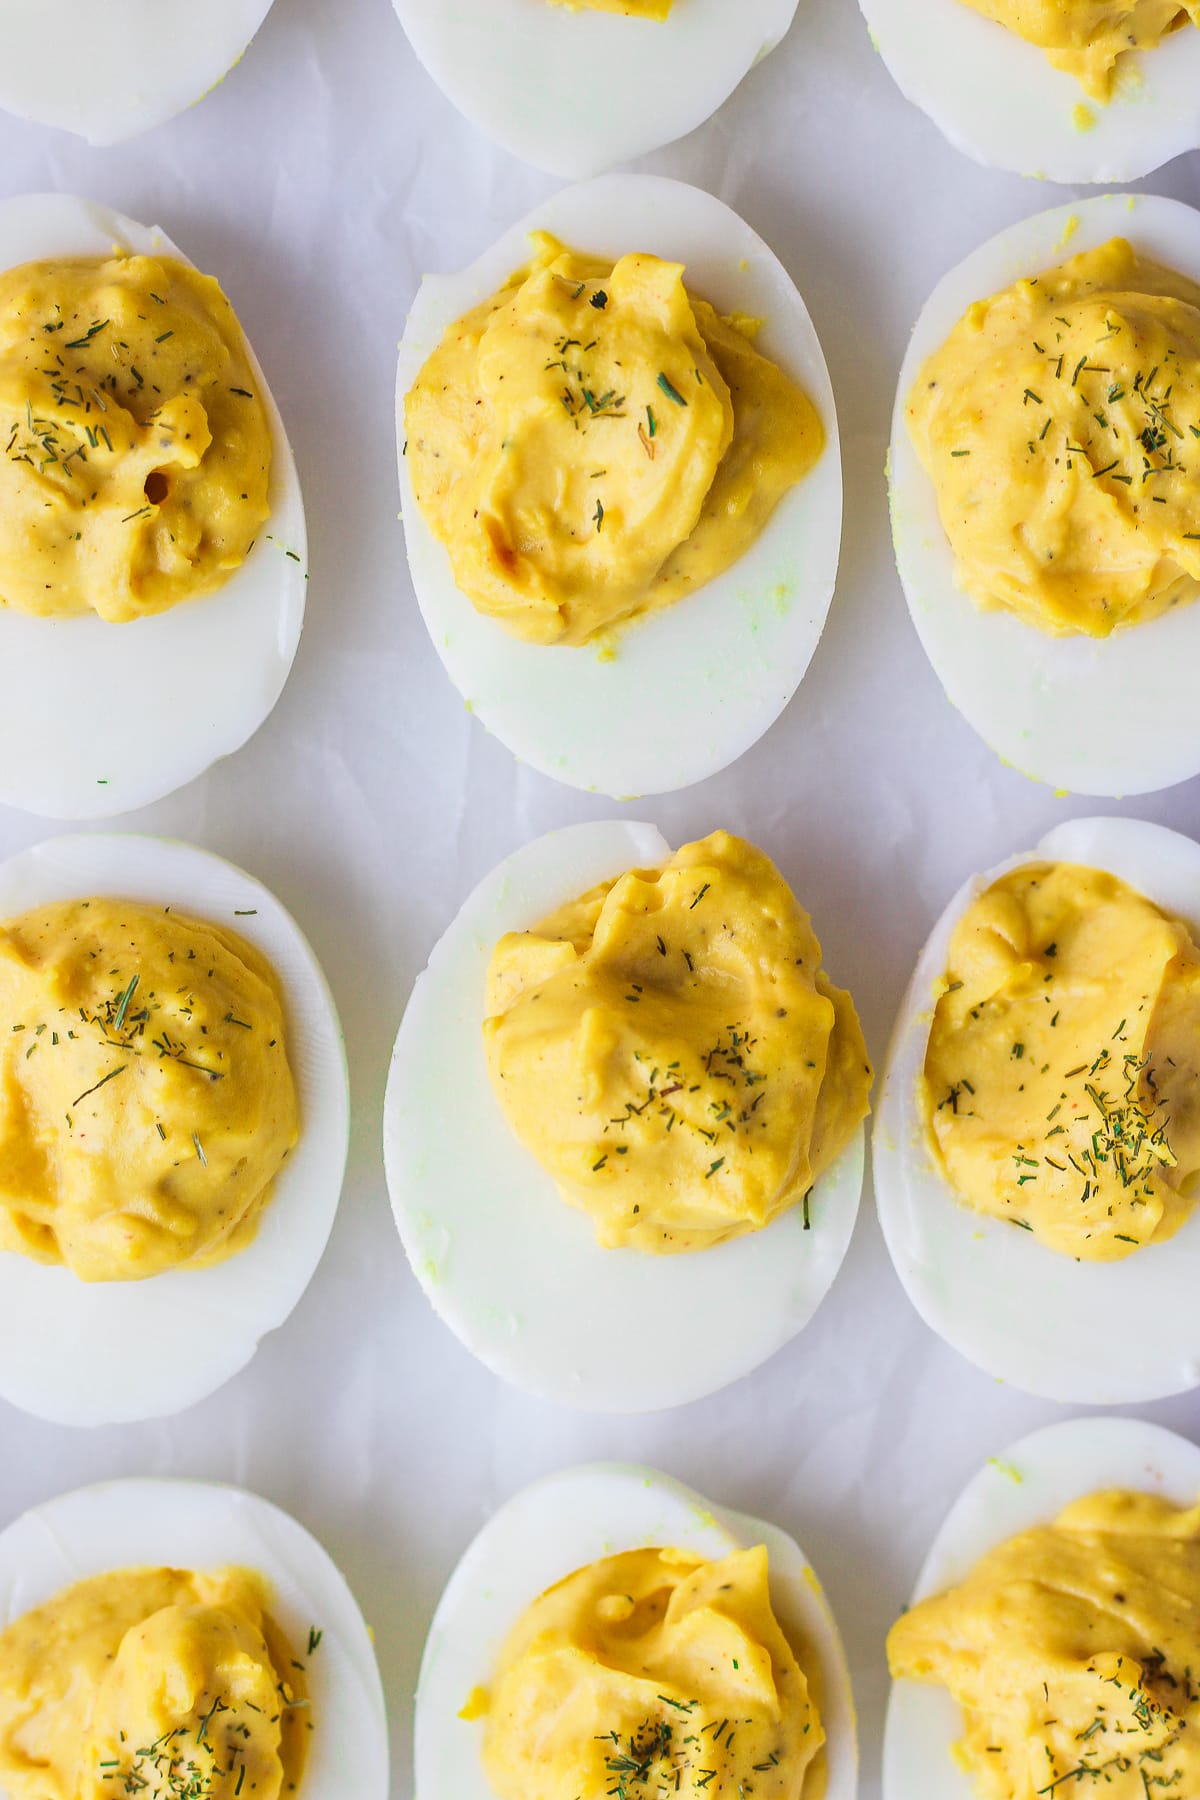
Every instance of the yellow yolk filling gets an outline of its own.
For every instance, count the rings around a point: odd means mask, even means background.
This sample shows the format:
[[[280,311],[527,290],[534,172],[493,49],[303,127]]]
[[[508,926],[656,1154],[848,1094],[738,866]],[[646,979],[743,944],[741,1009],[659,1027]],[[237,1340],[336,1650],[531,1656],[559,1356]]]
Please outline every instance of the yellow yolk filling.
[[[0,274],[0,605],[44,618],[93,613],[110,622],[133,621],[214,591],[240,566],[267,517],[272,448],[269,422],[237,318],[215,281],[170,258],[131,256],[29,263]]]
[[[222,1260],[250,1243],[279,1170],[298,1137],[297,1099],[287,1058],[281,990],[268,961],[240,936],[220,926],[132,903],[95,899],[51,905],[0,925],[0,1248],[66,1266],[87,1281],[133,1280]]]
[[[594,10],[618,13],[626,16],[661,21],[669,16],[676,0],[551,0],[551,3],[566,7],[572,10]]]
[[[1200,1169],[1200,956],[1189,929],[1109,873],[1069,864],[1030,863],[999,879],[971,904],[954,930],[932,1020],[920,1089],[931,1146],[960,1200],[979,1211],[1026,1227],[1050,1248],[1083,1260],[1117,1260],[1174,1234],[1194,1208],[1193,1181]]]
[[[457,586],[476,608],[529,642],[577,644],[695,591],[738,559],[762,530],[781,497],[815,464],[825,442],[821,421],[801,388],[753,347],[753,322],[725,320],[685,289],[683,266],[636,253],[612,265],[577,255],[538,235],[535,258],[496,295],[457,322],[428,360],[406,400],[407,452],[416,500],[432,532],[447,548]]]
[[[617,1791],[621,1776],[641,1767],[646,1791],[704,1800],[796,1800],[814,1790],[808,1774],[825,1738],[808,1679],[773,1614],[769,1593],[767,1551],[760,1546],[711,1563],[681,1550],[647,1549],[611,1556],[578,1571],[542,1595],[522,1616],[503,1649],[485,1706],[484,1769],[500,1800],[601,1800]]]
[[[964,1733],[958,1753],[982,1800],[1046,1800],[1046,1796],[1097,1792],[1109,1800],[1145,1800],[1147,1796],[1200,1794],[1200,1690],[1196,1678],[1196,1647],[1200,1640],[1200,1507],[1185,1512],[1156,1496],[1108,1491],[1069,1506],[1054,1523],[1022,1534],[985,1555],[961,1584],[910,1609],[891,1630],[888,1645],[892,1676],[945,1685],[963,1709]]]
[[[124,1793],[153,1797],[201,1793],[208,1800],[274,1800],[297,1789],[304,1767],[310,1723],[303,1668],[267,1611],[266,1587],[258,1575],[236,1568],[205,1574],[166,1569],[133,1569],[93,1577],[68,1588],[0,1633],[0,1785],[13,1800],[107,1800]]]
[[[699,1250],[760,1228],[800,1201],[808,1208],[808,1189],[841,1152],[868,1111],[871,1071],[853,1001],[826,978],[811,922],[768,857],[741,839],[719,832],[679,850],[661,869],[634,870],[562,907],[530,932],[508,934],[497,943],[489,967],[485,1045],[492,1084],[514,1133],[555,1180],[564,1199],[590,1214],[600,1244],[667,1253]]]
[[[1085,0],[965,0],[968,5],[1041,49],[1053,66],[1075,77],[1092,99],[1105,103],[1111,96],[1121,57],[1129,50],[1154,48],[1172,30],[1189,20],[1200,24],[1200,6],[1193,0]]]
[[[939,513],[955,557],[959,583],[980,606],[1005,608],[1044,632],[1105,637],[1118,627],[1144,622],[1200,594],[1200,285],[1140,257],[1124,239],[1116,238],[973,305],[924,365],[907,402],[906,417],[915,447],[936,489]]]

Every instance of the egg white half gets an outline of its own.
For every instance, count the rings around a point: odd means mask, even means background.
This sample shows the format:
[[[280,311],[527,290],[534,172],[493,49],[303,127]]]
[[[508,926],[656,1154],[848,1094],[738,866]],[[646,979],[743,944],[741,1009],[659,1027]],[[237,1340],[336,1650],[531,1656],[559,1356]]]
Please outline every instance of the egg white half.
[[[816,648],[832,598],[840,547],[842,484],[834,397],[824,359],[806,307],[786,271],[759,237],[730,209],[700,190],[660,177],[620,174],[562,191],[537,208],[459,276],[425,278],[412,308],[400,349],[397,406],[402,504],[409,565],[422,614],[437,652],[471,711],[523,761],[562,783],[619,798],[663,792],[696,782],[729,765],[763,734],[789,702]],[[764,531],[737,563],[694,594],[614,635],[614,659],[602,660],[599,646],[541,646],[522,642],[476,610],[455,585],[447,550],[431,533],[416,505],[405,455],[404,397],[450,325],[497,290],[530,256],[529,233],[549,231],[573,249],[615,259],[635,249],[685,263],[689,287],[724,313],[741,312],[766,321],[757,344],[804,387],[819,413],[827,439],[817,464],[780,502]]]
[[[1105,195],[1038,214],[1003,231],[939,281],[918,318],[900,373],[889,456],[890,494],[895,554],[910,613],[927,654],[950,700],[1001,758],[1036,780],[1082,794],[1120,796],[1163,789],[1200,772],[1200,717],[1192,672],[1200,658],[1200,602],[1186,603],[1148,623],[1117,630],[1106,640],[1050,636],[1001,609],[984,611],[957,585],[952,551],[938,516],[935,492],[909,436],[903,410],[921,367],[973,302],[1119,235],[1128,238],[1138,251],[1200,282],[1200,212],[1179,202],[1152,195]]]
[[[460,0],[452,7],[443,0],[394,0],[395,9],[419,59],[448,99],[479,129],[520,159],[562,177],[576,179],[598,173],[678,139],[701,125],[722,105],[752,67],[780,43],[796,14],[797,0],[678,0],[668,20],[659,22],[588,11],[573,12],[540,0]]]
[[[1190,1508],[1200,1494],[1200,1448],[1158,1425],[1130,1418],[1090,1417],[1062,1422],[1037,1431],[992,1458],[969,1483],[941,1527],[917,1582],[913,1604],[961,1582],[985,1553],[1022,1532],[1049,1523],[1073,1501],[1110,1488],[1149,1492]],[[952,1747],[962,1736],[962,1711],[945,1688],[906,1680],[894,1683],[888,1708],[884,1747],[883,1800],[979,1800],[973,1781],[953,1760]]]
[[[1157,48],[1125,57],[1110,103],[1092,102],[1074,76],[1053,67],[1039,48],[957,0],[859,0],[875,46],[904,95],[926,113],[955,147],[982,164],[1064,183],[1109,183],[1135,180],[1200,144],[1200,31],[1190,24],[1168,35]],[[1081,129],[1075,111],[1082,103],[1091,122]]]
[[[0,1630],[79,1580],[124,1569],[162,1566],[206,1572],[225,1566],[247,1567],[265,1576],[270,1585],[270,1610],[305,1667],[314,1723],[301,1790],[304,1800],[345,1800],[347,1773],[352,1769],[355,1800],[387,1800],[388,1744],[384,1698],[370,1637],[351,1590],[323,1547],[288,1514],[257,1496],[233,1487],[172,1480],[133,1479],[109,1482],[68,1493],[31,1509],[0,1533]],[[309,1653],[310,1633],[321,1632],[319,1644]]]
[[[509,930],[524,930],[588,888],[633,868],[661,865],[671,851],[655,827],[621,821],[576,825],[546,835],[516,852],[485,877],[442,937],[413,990],[395,1046],[385,1104],[385,1163],[395,1219],[412,1266],[435,1310],[469,1350],[497,1374],[537,1395],[592,1412],[635,1413],[676,1406],[713,1392],[760,1365],[806,1325],[836,1277],[853,1232],[862,1182],[865,1133],[861,1130],[813,1189],[807,1232],[797,1205],[765,1229],[702,1252],[661,1257],[626,1248],[600,1249],[589,1216],[563,1202],[551,1177],[513,1135],[490,1086],[483,1039],[487,966],[497,938]]]
[[[278,410],[251,349],[250,360],[270,421],[273,446],[269,518],[247,559],[220,590],[150,618],[114,625],[94,615],[45,620],[0,607],[0,802],[55,819],[94,819],[139,808],[175,790],[245,742],[265,720],[280,695],[298,645],[306,605],[307,553],[304,509],[295,465]],[[147,228],[99,204],[70,195],[40,194],[0,200],[0,269],[60,257],[113,255],[114,250],[187,259],[159,228]]]
[[[324,1251],[337,1208],[348,1146],[349,1110],[345,1055],[336,1010],[320,967],[294,921],[268,889],[235,866],[189,845],[150,837],[95,835],[53,838],[0,864],[0,921],[64,899],[99,896],[161,904],[237,931],[269,958],[284,988],[288,1056],[300,1105],[300,1138],[278,1176],[253,1242],[237,1255],[203,1270],[177,1270],[137,1282],[85,1284],[64,1267],[43,1265],[16,1253],[0,1253],[0,1396],[26,1411],[62,1425],[88,1426],[175,1414],[215,1391],[249,1362],[262,1336],[285,1321],[303,1294]]]
[[[680,1548],[713,1560],[761,1543],[767,1546],[772,1609],[803,1666],[819,1671],[828,1779],[824,1800],[855,1800],[857,1789],[856,1724],[850,1677],[837,1626],[817,1576],[796,1542],[776,1526],[715,1506],[697,1492],[657,1470],[636,1465],[594,1464],[565,1469],[524,1489],[495,1514],[469,1547],[446,1587],[429,1632],[419,1677],[415,1722],[415,1788],[422,1800],[495,1800],[480,1761],[483,1725],[457,1716],[474,1688],[488,1686],[502,1645],[524,1610],[546,1589],[592,1561],[644,1546]]]
[[[921,312],[900,371],[889,463],[894,550],[912,620],[947,696],[996,753],[1029,777],[1080,794],[1146,794],[1185,780],[1200,770],[1200,718],[1191,671],[1200,657],[1200,600],[1101,639],[1050,636],[999,608],[985,612],[956,582],[953,552],[937,512],[937,499],[905,424],[905,406],[924,360],[943,343],[971,303],[1118,235],[1146,255],[1200,282],[1200,211],[1154,194],[1100,194],[1091,200],[1052,209],[1003,230],[938,282]]]
[[[930,1327],[977,1366],[1024,1391],[1061,1402],[1115,1405],[1153,1400],[1200,1386],[1200,1210],[1167,1242],[1148,1245],[1117,1264],[1077,1262],[1007,1222],[977,1213],[957,1200],[929,1145],[918,1101],[937,980],[943,975],[952,931],[972,900],[1003,874],[1036,859],[1059,860],[1107,870],[1189,925],[1200,939],[1200,845],[1163,827],[1125,818],[1073,820],[1050,831],[1032,849],[966,881],[940,917],[921,953],[897,1018],[881,1086],[873,1143],[874,1188],[880,1219],[892,1259],[912,1302]]]
[[[51,16],[43,0],[5,0],[0,12],[0,108],[32,121],[75,132],[97,146],[119,143],[162,123],[204,96],[240,59],[269,10],[272,0],[205,0],[201,7],[188,0],[57,0]]]

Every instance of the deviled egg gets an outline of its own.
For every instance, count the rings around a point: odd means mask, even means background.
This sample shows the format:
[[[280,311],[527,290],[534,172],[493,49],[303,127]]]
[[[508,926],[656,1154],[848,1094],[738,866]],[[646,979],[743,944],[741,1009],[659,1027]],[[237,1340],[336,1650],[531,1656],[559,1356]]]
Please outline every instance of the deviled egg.
[[[1118,9],[1066,0],[1041,0],[1025,7],[1014,0],[860,0],[873,42],[905,96],[929,116],[954,146],[985,165],[1064,183],[1131,182],[1200,145],[1200,35],[1187,15],[1196,9],[1164,0],[1137,0]]]
[[[290,670],[303,622],[307,576],[304,512],[295,466],[277,409],[231,308],[214,281],[197,273],[164,235],[91,202],[66,195],[31,195],[0,201],[0,758],[0,801],[54,818],[91,818],[135,809],[167,794],[246,742],[272,710]]]
[[[1170,786],[1200,771],[1200,727],[1188,672],[1200,650],[1200,489],[1200,212],[1158,196],[1110,195],[1042,213],[1000,233],[941,280],[919,317],[900,375],[890,450],[890,489],[895,555],[913,622],[950,700],[1002,758],[1034,779],[1083,794],[1126,795]]]
[[[1193,1298],[1200,1275],[1200,1213],[1195,1212],[1196,1010],[1200,1005],[1200,846],[1164,827],[1127,819],[1095,818],[1060,824],[1030,850],[965,883],[932,929],[903,1001],[891,1041],[874,1136],[874,1186],[884,1235],[901,1280],[925,1322],[980,1368],[1029,1392],[1065,1402],[1118,1404],[1155,1399],[1200,1385],[1200,1320]]]
[[[415,1715],[416,1790],[426,1800],[495,1800],[496,1795],[569,1793],[596,1800],[641,1766],[648,1791],[721,1796],[824,1794],[828,1800],[853,1800],[858,1788],[854,1701],[840,1636],[817,1576],[795,1541],[773,1525],[721,1508],[658,1470],[602,1463],[568,1469],[528,1487],[495,1514],[462,1558],[439,1603],[422,1660]],[[514,1752],[520,1761],[520,1784],[506,1780],[507,1761]],[[558,1689],[553,1721],[537,1713]],[[600,1654],[607,1667],[597,1670],[590,1651],[609,1636]],[[527,1753],[526,1737],[541,1724],[535,1753]]]
[[[540,1395],[596,1412],[647,1412],[705,1396],[755,1368],[805,1326],[834,1281],[853,1232],[863,1173],[863,1125],[870,1074],[851,1000],[826,979],[808,921],[775,870],[768,899],[750,898],[742,877],[764,856],[719,833],[675,854],[652,825],[609,822],[570,826],[523,847],[484,879],[437,945],[410,998],[393,1056],[385,1106],[385,1159],[394,1212],[412,1266],[434,1308],[467,1347],[499,1375]]]
[[[1196,1791],[1194,1656],[1200,1604],[1200,1449],[1162,1427],[1135,1419],[1091,1417],[1045,1427],[991,1459],[966,1488],[939,1531],[917,1583],[913,1604],[893,1629],[888,1649],[895,1677],[884,1736],[883,1800],[1031,1800],[1034,1796],[1095,1791],[1122,1800]]]
[[[833,396],[821,351],[803,302],[773,254],[738,217],[709,195],[670,180],[613,175],[555,195],[458,276],[423,282],[400,345],[397,408],[404,529],[413,585],[435,648],[471,711],[522,760],[566,784],[621,797],[682,787],[724,768],[761,736],[790,700],[813,654],[831,602],[840,545],[841,477]],[[460,403],[471,385],[488,395],[486,412]]]
[[[268,1800],[294,1793],[302,1800],[340,1800],[352,1769],[354,1793],[363,1800],[386,1800],[388,1789],[387,1727],[382,1688],[367,1627],[345,1581],[321,1545],[290,1516],[255,1495],[230,1487],[166,1480],[121,1480],[75,1491],[33,1508],[0,1533],[0,1785],[7,1800],[40,1800],[45,1793],[200,1794],[223,1800],[249,1792]]]
[[[94,835],[53,839],[0,864],[0,996],[4,1003],[4,1098],[0,1105],[0,1395],[29,1412],[65,1425],[97,1425],[176,1413],[214,1391],[249,1362],[262,1336],[285,1321],[307,1286],[325,1247],[338,1204],[348,1142],[347,1079],[340,1027],[324,977],[292,918],[263,886],[230,864],[190,846],[147,837]]]
[[[572,0],[470,0],[450,11],[438,0],[394,0],[396,11],[418,57],[447,98],[479,129],[522,160],[566,178],[592,176],[680,138],[703,124],[735,90],[749,70],[782,41],[795,16],[797,0],[745,0],[736,10],[718,0]]]
[[[239,62],[269,10],[272,0],[207,0],[201,9],[184,0],[108,0],[100,10],[88,0],[59,0],[51,28],[42,0],[6,0],[0,16],[0,107],[26,119],[77,133],[96,145],[111,145],[133,137],[173,117],[203,97]]]

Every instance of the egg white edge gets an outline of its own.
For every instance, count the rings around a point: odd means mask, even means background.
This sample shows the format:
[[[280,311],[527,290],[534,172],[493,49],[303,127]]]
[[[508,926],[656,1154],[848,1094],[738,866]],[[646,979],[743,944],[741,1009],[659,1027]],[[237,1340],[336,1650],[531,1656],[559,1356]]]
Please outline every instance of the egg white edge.
[[[170,36],[176,63],[185,63],[195,73],[181,96],[177,88],[168,96],[142,86],[142,66],[130,49],[130,35],[136,28],[136,5],[127,0],[118,8],[109,1],[99,26],[94,8],[86,3],[72,6],[75,17],[65,20],[61,3],[55,23],[53,81],[31,93],[47,64],[44,18],[40,23],[42,42],[18,56],[11,41],[14,0],[6,0],[7,16],[2,27],[4,59],[0,64],[0,107],[20,118],[68,131],[99,147],[108,147],[140,135],[199,102],[237,66],[266,17],[273,0],[209,0],[199,11],[186,0],[167,1],[173,16],[166,20],[164,0],[157,0],[155,26],[160,43]],[[30,0],[28,17],[21,24],[36,30],[38,0]],[[115,97],[113,83],[124,75],[125,85]],[[31,59],[36,73],[30,83]]]
[[[268,717],[285,685],[300,638],[306,602],[307,546],[304,508],[295,461],[278,407],[248,338],[249,362],[269,417],[273,452],[269,497],[271,515],[246,561],[218,592],[147,619],[114,626],[94,616],[45,621],[0,608],[0,803],[54,819],[98,819],[139,808],[186,784],[245,743]],[[161,228],[145,226],[98,203],[68,194],[32,194],[0,200],[0,268],[57,256],[111,254],[115,248],[138,254],[166,255],[193,266]],[[183,729],[178,676],[201,654],[211,667],[219,652],[226,687],[221,718],[210,719],[211,695]],[[57,760],[29,752],[40,744],[62,752],[65,730],[47,728],[60,718],[87,719],[87,739],[64,776],[57,773]],[[133,685],[132,659],[160,675],[156,686],[138,682],[136,730],[121,703]],[[196,745],[191,754],[169,753],[181,738]],[[72,643],[73,666],[63,667],[66,643]],[[251,653],[247,652],[247,626],[256,632]],[[44,663],[31,681],[30,659]],[[277,592],[267,608],[268,581]],[[230,701],[232,683],[237,682],[239,699]]]
[[[108,1482],[70,1492],[30,1509],[0,1533],[0,1630],[76,1581],[119,1570],[163,1566],[209,1572],[226,1565],[248,1567],[266,1576],[271,1589],[270,1609],[306,1669],[314,1715],[307,1769],[299,1788],[304,1800],[343,1800],[346,1772],[353,1767],[358,1800],[386,1800],[388,1792],[388,1733],[383,1691],[369,1632],[347,1583],[321,1544],[290,1515],[254,1494],[230,1486],[178,1480],[138,1478]],[[323,1634],[316,1649],[308,1654],[309,1632],[315,1628]]]
[[[494,943],[508,929],[524,929],[599,881],[665,862],[671,850],[653,826],[614,821],[572,825],[526,844],[484,877],[435,947],[412,992],[393,1052],[384,1109],[384,1160],[393,1211],[411,1266],[435,1311],[465,1347],[498,1376],[541,1397],[591,1412],[634,1413],[676,1406],[715,1392],[764,1363],[806,1326],[836,1279],[852,1235],[863,1182],[865,1128],[814,1186],[807,1234],[799,1205],[763,1230],[696,1254],[656,1257],[630,1249],[600,1250],[588,1216],[562,1202],[552,1179],[512,1134],[491,1088],[483,1045],[486,969]],[[738,1318],[734,1333],[713,1332],[711,1319]]]
[[[1112,100],[1106,105],[1089,99],[1076,77],[1052,67],[1040,49],[958,0],[860,0],[874,45],[903,94],[932,120],[954,147],[986,166],[1061,183],[1131,182],[1200,144],[1200,32],[1189,25],[1168,35],[1156,49],[1124,57]],[[1093,123],[1081,132],[1072,116],[1077,106],[1084,105]]]
[[[679,139],[704,123],[734,92],[749,71],[781,42],[795,18],[798,0],[744,0],[732,11],[725,0],[679,0],[669,19],[659,22],[551,7],[542,0],[488,0],[449,11],[440,0],[392,0],[418,59],[445,96],[471,123],[518,158],[561,178],[585,179]],[[674,80],[664,82],[664,62],[674,70]]]
[[[1086,795],[1127,796],[1171,786],[1200,771],[1200,724],[1190,672],[1200,651],[1200,601],[1184,605],[1148,623],[1118,631],[1106,640],[1053,638],[1000,609],[984,612],[956,584],[953,555],[938,516],[935,492],[909,437],[903,409],[925,358],[941,345],[971,303],[1118,235],[1127,235],[1137,250],[1200,282],[1200,212],[1181,202],[1154,195],[1111,194],[1063,205],[1018,222],[984,244],[942,278],[921,310],[901,368],[888,457],[894,554],[913,623],[949,699],[1001,758],[1034,780]]]
[[[521,760],[557,781],[619,799],[691,785],[736,761],[784,711],[808,667],[829,613],[841,550],[842,482],[836,408],[827,366],[806,306],[788,272],[750,226],[721,202],[700,190],[661,176],[613,175],[556,193],[503,235],[487,252],[456,276],[426,276],[413,304],[399,350],[397,424],[402,512],[409,569],[427,630],[449,676],[473,713]],[[698,591],[615,635],[613,660],[601,660],[601,646],[541,646],[521,642],[474,608],[455,586],[447,550],[432,534],[415,501],[405,452],[404,398],[449,326],[493,293],[530,257],[529,233],[548,230],[573,249],[614,258],[637,248],[687,264],[689,286],[723,312],[740,311],[766,320],[757,344],[803,386],[819,413],[827,439],[817,464],[781,500],[763,532],[736,564]],[[477,688],[478,671],[486,671],[486,689]]]
[[[348,1077],[340,1023],[325,977],[298,926],[276,897],[254,878],[219,857],[180,842],[123,835],[84,835],[51,839],[0,864],[0,920],[67,897],[110,897],[172,907],[235,930],[268,956],[284,984],[288,1053],[301,1108],[301,1136],[276,1181],[253,1243],[235,1256],[208,1269],[174,1271],[135,1283],[84,1284],[63,1267],[46,1266],[14,1253],[0,1253],[0,1394],[14,1405],[57,1424],[79,1426],[129,1422],[179,1412],[217,1390],[249,1363],[262,1337],[285,1322],[306,1289],[323,1255],[339,1202],[349,1141]],[[47,1391],[39,1376],[52,1346],[56,1378]],[[169,1346],[177,1346],[181,1377],[171,1375]],[[198,1341],[215,1352],[205,1364],[196,1355]]]
[[[1192,1506],[1200,1493],[1200,1448],[1169,1430],[1146,1421],[1112,1416],[1066,1420],[1037,1431],[994,1456],[970,1481],[939,1530],[916,1585],[913,1604],[962,1580],[985,1553],[1018,1533],[1052,1521],[1072,1501],[1112,1487],[1159,1493],[1178,1504]],[[910,1681],[894,1682],[885,1725],[882,1800],[977,1800],[975,1785],[952,1759],[952,1746],[962,1735],[962,1713],[946,1689]]]
[[[1194,1302],[1200,1281],[1200,1208],[1173,1239],[1144,1247],[1120,1263],[1078,1263],[1004,1221],[976,1213],[958,1201],[928,1147],[917,1098],[934,1005],[934,984],[944,972],[950,936],[968,904],[1000,876],[1041,857],[1107,869],[1200,933],[1200,845],[1167,828],[1137,820],[1096,818],[1070,821],[1050,830],[1031,848],[968,880],[943,910],[920,954],[896,1020],[879,1092],[872,1161],[876,1205],[890,1255],[911,1301],[930,1328],[978,1367],[1024,1391],[1063,1403],[1109,1405],[1143,1403],[1200,1386],[1200,1315]]]
[[[836,1622],[817,1575],[794,1539],[774,1525],[717,1506],[675,1478],[642,1465],[605,1463],[572,1467],[543,1478],[508,1501],[489,1521],[464,1554],[441,1596],[426,1643],[417,1688],[414,1743],[417,1800],[494,1800],[480,1763],[481,1725],[458,1717],[472,1689],[487,1686],[504,1640],[523,1612],[545,1589],[588,1563],[625,1550],[646,1547],[682,1548],[713,1560],[762,1542],[767,1545],[772,1606],[786,1635],[815,1653],[823,1681],[828,1781],[825,1800],[854,1800],[857,1790],[856,1716],[849,1671]]]

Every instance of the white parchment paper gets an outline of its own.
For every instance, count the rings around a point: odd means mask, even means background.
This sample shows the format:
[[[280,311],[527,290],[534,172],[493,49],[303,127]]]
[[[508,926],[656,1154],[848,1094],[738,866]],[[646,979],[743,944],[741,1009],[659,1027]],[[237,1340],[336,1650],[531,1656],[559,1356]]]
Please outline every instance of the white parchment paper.
[[[578,1459],[634,1458],[661,1465],[727,1505],[776,1520],[799,1538],[825,1579],[851,1654],[861,1716],[865,1800],[875,1800],[886,1675],[882,1643],[942,1514],[968,1474],[1009,1440],[1060,1413],[990,1382],[929,1335],[893,1277],[868,1197],[843,1275],[807,1333],[750,1379],[675,1414],[609,1421],[559,1411],[503,1388],[439,1326],[407,1270],[385,1201],[380,1152],[381,1105],[390,1045],[411,982],[451,912],[494,861],[542,829],[612,810],[521,768],[466,714],[425,637],[405,572],[394,470],[392,395],[396,341],[421,273],[464,263],[555,184],[491,148],[452,111],[417,66],[386,0],[278,0],[255,45],[231,77],[197,109],[129,146],[103,152],[0,116],[0,189],[73,188],[166,228],[198,263],[221,278],[251,336],[287,422],[306,489],[313,563],[307,623],[293,675],[276,712],[245,751],[128,825],[185,837],[239,862],[273,887],[309,936],[333,984],[348,1036],[356,1127],[345,1196],[329,1253],[303,1303],[242,1375],[207,1403],[166,1424],[73,1435],[0,1408],[0,1522],[59,1490],[110,1475],[171,1473],[242,1482],[296,1513],[342,1564],[373,1622],[391,1711],[395,1800],[409,1797],[410,1699],[425,1628],[450,1567],[495,1504],[535,1476]],[[803,0],[793,33],[710,124],[644,166],[706,186],[742,213],[792,270],[820,332],[838,400],[847,480],[842,575],[824,640],[797,698],[773,731],[733,769],[693,790],[636,806],[676,843],[722,824],[756,839],[778,860],[813,913],[831,970],[854,990],[877,1061],[920,941],[957,883],[1091,804],[1058,797],[1001,766],[945,701],[909,623],[890,555],[883,464],[895,376],[912,320],[934,280],[985,236],[1068,191],[978,169],[951,149],[893,87],[850,0]],[[1200,782],[1125,809],[1200,834]],[[1200,205],[1200,157],[1189,157],[1145,184]],[[2,856],[59,828],[0,810]],[[1200,1436],[1200,1395],[1144,1411]]]

